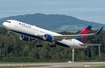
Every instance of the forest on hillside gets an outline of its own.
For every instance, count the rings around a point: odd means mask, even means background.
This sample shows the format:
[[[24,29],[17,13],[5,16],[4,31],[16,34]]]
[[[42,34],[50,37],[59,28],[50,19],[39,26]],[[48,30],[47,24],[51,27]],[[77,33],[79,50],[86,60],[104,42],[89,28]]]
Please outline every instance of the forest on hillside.
[[[71,48],[67,48],[63,47],[57,45],[56,47],[52,48],[51,48],[49,43],[43,42],[42,41],[43,46],[42,48],[38,48],[36,47],[37,41],[37,39],[32,41],[22,41],[19,39],[19,35],[14,33],[12,33],[9,37],[7,34],[7,30],[5,28],[1,27],[0,28],[0,61],[7,62],[5,61],[11,62],[15,61],[19,62],[21,61],[25,62],[30,61],[34,62],[43,61],[60,61],[71,60],[72,58],[72,52]],[[99,54],[99,50],[97,46],[94,46],[88,47],[84,49],[75,49],[75,60],[77,61],[86,60],[90,60],[105,61],[105,30],[102,30],[102,31],[99,35],[91,36],[88,37],[86,43],[102,44],[101,48],[100,46],[101,52],[100,56]],[[68,34],[77,34],[81,31],[79,31],[75,33],[74,33],[63,31],[64,32],[59,32],[59,33],[67,35]],[[97,30],[91,30],[91,33],[97,32]]]

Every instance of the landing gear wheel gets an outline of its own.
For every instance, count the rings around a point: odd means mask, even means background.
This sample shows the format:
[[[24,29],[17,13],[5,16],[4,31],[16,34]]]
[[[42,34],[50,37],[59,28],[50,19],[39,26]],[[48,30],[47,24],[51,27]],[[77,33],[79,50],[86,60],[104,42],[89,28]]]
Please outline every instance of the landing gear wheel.
[[[42,45],[36,45],[36,47],[42,47]]]
[[[36,47],[42,47],[42,45],[41,42],[42,44],[41,40],[38,40]]]
[[[56,45],[50,45],[50,47],[56,47]]]
[[[56,47],[55,41],[52,41],[52,45],[49,46],[51,47]]]

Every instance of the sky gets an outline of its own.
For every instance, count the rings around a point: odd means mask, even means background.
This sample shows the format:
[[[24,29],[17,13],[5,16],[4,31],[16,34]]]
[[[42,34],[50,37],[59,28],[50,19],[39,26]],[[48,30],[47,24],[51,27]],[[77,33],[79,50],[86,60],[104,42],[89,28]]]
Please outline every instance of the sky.
[[[57,14],[71,16],[75,17],[79,19],[93,22],[105,24],[105,0],[0,0],[0,18],[2,18],[12,16],[22,15],[29,14],[34,14],[38,13],[47,14]]]

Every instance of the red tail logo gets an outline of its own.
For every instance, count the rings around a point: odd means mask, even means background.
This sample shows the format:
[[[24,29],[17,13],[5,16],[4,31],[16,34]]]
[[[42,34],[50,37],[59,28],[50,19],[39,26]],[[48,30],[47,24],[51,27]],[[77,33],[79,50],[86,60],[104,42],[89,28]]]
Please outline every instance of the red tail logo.
[[[89,25],[86,29],[85,29],[79,34],[88,34],[90,31],[92,27],[92,26]],[[82,43],[86,43],[85,42],[88,36],[86,36],[82,38],[75,38],[78,40],[82,42]]]

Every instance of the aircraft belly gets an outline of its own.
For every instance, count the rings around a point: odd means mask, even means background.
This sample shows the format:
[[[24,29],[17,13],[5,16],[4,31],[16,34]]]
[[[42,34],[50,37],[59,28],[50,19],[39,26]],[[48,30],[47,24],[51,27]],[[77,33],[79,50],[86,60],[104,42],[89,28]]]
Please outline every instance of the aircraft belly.
[[[74,39],[70,39],[68,40],[62,39],[64,40],[60,41],[62,43],[69,46],[71,48],[80,48],[82,47],[78,44],[80,43],[80,44],[82,43]]]

